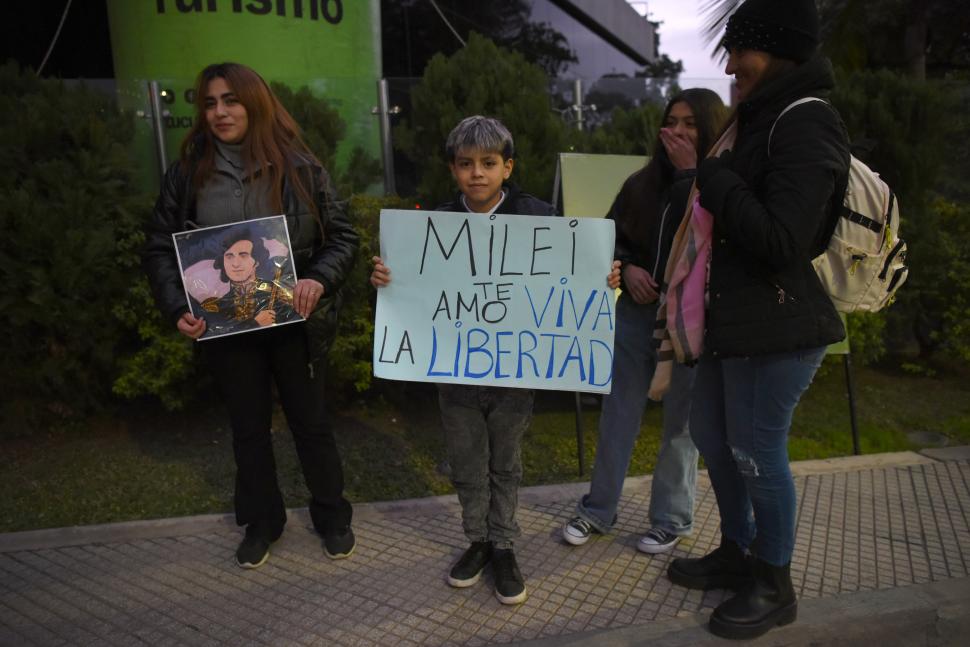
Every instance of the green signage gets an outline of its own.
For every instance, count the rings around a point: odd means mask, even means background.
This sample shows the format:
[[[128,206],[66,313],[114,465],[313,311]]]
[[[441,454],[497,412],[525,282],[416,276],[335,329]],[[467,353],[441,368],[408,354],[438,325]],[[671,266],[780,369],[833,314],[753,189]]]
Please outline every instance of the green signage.
[[[358,145],[375,157],[379,157],[378,124],[370,109],[377,104],[376,83],[381,74],[380,0],[107,0],[112,46],[119,100],[121,107],[151,115],[148,82],[157,80],[165,92],[162,108],[166,111],[166,147],[170,161],[176,158],[179,145],[194,117],[191,88],[199,71],[208,64],[229,61],[247,64],[269,81],[278,81],[293,87],[308,86],[315,95],[326,98],[338,111],[347,124],[347,134],[338,153],[338,165]],[[147,178],[157,187],[158,170],[151,121],[146,118],[139,121],[137,147]]]

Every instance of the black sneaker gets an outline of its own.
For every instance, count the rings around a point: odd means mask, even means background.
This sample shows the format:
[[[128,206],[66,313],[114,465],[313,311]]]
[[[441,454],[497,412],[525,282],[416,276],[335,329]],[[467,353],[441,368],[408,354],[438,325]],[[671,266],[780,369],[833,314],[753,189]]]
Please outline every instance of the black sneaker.
[[[454,587],[461,588],[472,586],[478,581],[485,566],[490,560],[492,556],[492,544],[487,541],[473,542],[470,546],[453,566],[447,578],[448,584]]]
[[[260,536],[247,530],[246,535],[237,549],[236,554],[236,564],[242,568],[249,569],[253,569],[257,568],[265,563],[269,556],[269,549],[271,542]]]
[[[525,601],[527,596],[526,588],[513,551],[510,547],[510,549],[494,549],[493,554],[492,567],[494,578],[496,596],[502,604],[511,605],[519,604]]]
[[[349,525],[339,528],[327,530],[323,535],[324,551],[329,558],[334,560],[348,558],[353,552],[356,545],[356,540],[352,529]]]

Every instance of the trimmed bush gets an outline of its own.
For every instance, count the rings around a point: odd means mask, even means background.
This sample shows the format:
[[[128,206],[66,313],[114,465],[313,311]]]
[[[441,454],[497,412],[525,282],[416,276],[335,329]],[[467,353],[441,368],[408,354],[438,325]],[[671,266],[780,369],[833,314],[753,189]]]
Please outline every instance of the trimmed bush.
[[[376,296],[375,289],[368,283],[372,267],[371,258],[379,253],[379,215],[382,208],[410,209],[414,205],[406,200],[395,196],[383,198],[355,195],[349,202],[349,216],[361,238],[360,250],[356,263],[343,288],[344,302],[339,318],[338,333],[328,356],[327,387],[336,394],[345,396],[366,391],[372,387],[372,357]]]
[[[133,285],[143,282],[137,256],[148,199],[133,182],[134,174],[127,148],[135,130],[131,117],[118,111],[112,98],[88,87],[39,78],[8,63],[0,71],[0,190],[0,270],[4,286],[0,301],[7,342],[0,364],[4,429],[29,426],[38,412],[66,415],[96,408],[107,400],[119,357],[133,340],[120,312]]]
[[[514,137],[516,166],[511,179],[525,190],[543,199],[549,199],[553,184],[557,154],[565,148],[565,125],[551,109],[547,76],[541,68],[527,62],[521,54],[500,47],[478,34],[472,33],[466,46],[450,57],[436,54],[427,65],[422,80],[412,91],[412,110],[408,122],[395,130],[395,138],[399,146],[420,170],[419,197],[433,208],[453,195],[455,190],[444,152],[447,135],[464,117],[477,114],[499,118],[508,127]]]

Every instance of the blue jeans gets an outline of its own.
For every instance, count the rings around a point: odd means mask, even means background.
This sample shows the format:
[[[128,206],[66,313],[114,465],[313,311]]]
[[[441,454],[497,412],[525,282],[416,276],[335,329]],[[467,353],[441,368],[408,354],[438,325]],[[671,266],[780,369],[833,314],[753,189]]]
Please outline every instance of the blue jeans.
[[[706,463],[720,512],[722,535],[744,547],[749,547],[761,560],[780,567],[790,562],[794,546],[796,515],[796,494],[788,459],[787,442],[793,412],[800,398],[811,382],[825,354],[825,347],[746,358],[717,359],[705,353],[697,367],[690,424],[691,434]]]
[[[615,523],[618,504],[647,399],[648,388],[657,364],[656,350],[652,340],[657,304],[638,305],[624,292],[617,303],[612,385],[612,392],[603,399],[596,455],[590,491],[578,504],[576,513],[600,532],[609,532]],[[650,525],[678,535],[691,533],[698,453],[690,437],[688,425],[694,369],[675,363],[669,389],[663,400],[663,432],[652,483],[649,516]]]

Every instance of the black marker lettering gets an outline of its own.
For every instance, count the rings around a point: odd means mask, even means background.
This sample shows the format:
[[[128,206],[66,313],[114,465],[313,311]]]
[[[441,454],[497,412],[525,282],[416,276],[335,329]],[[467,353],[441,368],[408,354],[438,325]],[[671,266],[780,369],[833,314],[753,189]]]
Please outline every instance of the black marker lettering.
[[[433,232],[439,248],[445,260],[449,260],[456,247],[463,231],[467,242],[471,275],[473,277],[477,275],[474,258],[474,254],[469,224],[466,217],[456,236],[449,250],[445,252],[444,245],[435,227],[434,222],[431,217],[428,217],[427,222],[425,239],[421,259],[419,274],[423,274],[427,252],[430,233]]]
[[[504,229],[504,233],[502,249],[502,254],[500,272],[500,276],[517,275],[522,275],[522,272],[508,271],[505,270],[505,264],[507,247],[508,237],[508,225],[506,224]]]
[[[549,227],[535,227],[533,230],[533,239],[532,258],[530,270],[530,275],[534,276],[539,275],[549,275],[551,272],[536,272],[535,270],[536,252],[547,250],[553,248],[550,246],[536,247],[538,231],[543,230],[549,230]]]

